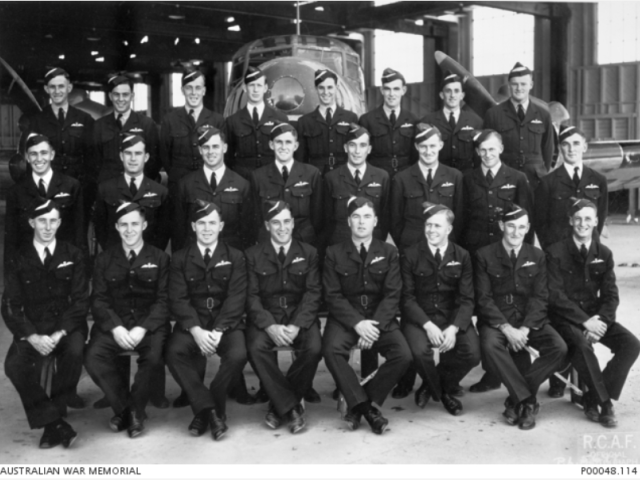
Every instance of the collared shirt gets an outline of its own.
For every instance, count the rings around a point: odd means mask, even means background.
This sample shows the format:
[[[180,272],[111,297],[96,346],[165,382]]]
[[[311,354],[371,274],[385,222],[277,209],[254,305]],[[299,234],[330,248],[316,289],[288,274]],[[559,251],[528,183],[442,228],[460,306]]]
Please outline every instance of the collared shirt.
[[[193,108],[185,104],[185,108],[188,116],[190,111],[190,110],[194,110],[194,116],[193,114],[196,123],[203,109],[203,105],[198,106],[200,107],[194,108]]]
[[[217,241],[211,246],[204,246],[199,243],[201,242],[197,242],[197,245],[203,259],[204,259],[206,253],[206,249],[210,249],[210,254],[212,257],[217,247],[218,241]]]
[[[279,253],[280,249],[280,247],[284,247],[284,250],[285,256],[287,255],[292,243],[291,239],[287,244],[283,245],[276,244],[272,239],[271,243],[277,255]]]
[[[439,165],[439,162],[436,161],[434,165],[429,167],[424,166],[420,160],[419,159],[418,164],[418,165],[425,179],[426,180],[428,176],[428,171],[431,170],[432,181],[435,178],[436,172]]]
[[[130,176],[130,175],[125,173],[124,175],[127,186],[129,186],[131,182],[131,179],[133,179],[136,186],[138,190],[142,187],[141,186],[143,179],[144,175],[142,173],[139,175],[135,177]]]
[[[114,116],[116,120],[116,123],[118,120],[118,116],[122,114],[121,125],[123,126],[125,125],[129,118],[131,114],[131,108],[129,108],[126,112],[122,113],[121,113],[114,111]]]
[[[518,105],[522,105],[523,109],[526,115],[530,102],[530,100],[528,99],[521,103],[518,103],[513,100],[513,98],[510,98],[510,100],[517,114],[518,109]]]
[[[516,259],[517,258],[522,247],[522,243],[519,247],[513,247],[506,244],[503,239],[502,244],[502,245],[510,259],[512,249],[513,250],[515,250]]]
[[[42,176],[37,175],[36,173],[32,171],[32,177],[37,188],[39,185],[39,183],[42,178],[43,181],[45,186],[45,190],[49,191],[48,190],[53,174],[53,170],[49,169],[47,173],[46,173]]]
[[[52,105],[53,112],[56,117],[58,119],[59,111],[61,108],[64,112],[64,116],[66,120],[68,112],[69,106],[68,102],[67,104],[61,107],[57,108]]]
[[[578,168],[578,176],[581,180],[582,177],[583,171],[583,166],[581,162],[579,165],[569,165],[568,163],[564,162],[563,163],[564,166],[567,171],[570,178],[573,178],[575,172],[575,168]]]
[[[52,242],[48,245],[44,245],[38,242],[34,238],[33,244],[37,252],[39,257],[43,264],[45,260],[45,248],[48,248],[52,257],[54,253],[57,243],[55,237]]]
[[[498,162],[495,166],[490,169],[492,173],[495,179],[503,163],[499,162]],[[487,173],[490,170],[483,165],[485,164],[481,164],[481,168],[484,176],[486,177]]]
[[[326,118],[326,112],[329,107],[331,109],[332,117],[335,116],[337,106],[335,105],[337,104],[332,104],[334,105],[328,106],[319,105],[319,112],[323,118]]]
[[[444,258],[444,255],[448,247],[448,242],[443,246],[439,247],[435,247],[431,245],[431,244],[427,242],[429,248],[431,252],[435,259],[436,253],[436,252],[439,248],[441,257]]]
[[[393,111],[395,112],[396,118],[397,119],[399,118],[401,110],[401,108],[399,105],[397,108],[391,109],[389,108],[385,105],[383,105],[383,109],[388,119],[390,119],[391,113]]]
[[[203,167],[205,176],[210,183],[211,181],[211,175],[215,173],[216,180],[216,184],[219,184],[224,175],[226,168],[222,161],[220,165],[216,170],[212,170],[205,164]]]
[[[282,174],[282,170],[283,166],[285,166],[289,175],[291,174],[292,169],[294,161],[293,158],[291,159],[285,163],[282,162],[277,159],[275,160],[275,164],[277,169],[280,174]]]
[[[457,123],[460,117],[460,113],[461,111],[459,107],[455,110],[451,110],[446,107],[443,108],[444,115],[447,121],[449,121],[450,115],[452,113],[453,113],[456,123]]]
[[[359,170],[360,174],[360,178],[363,179],[366,171],[367,164],[365,161],[362,165],[357,168],[353,167],[350,163],[347,163],[347,166],[353,178],[355,179],[355,176],[356,170]]]
[[[130,257],[130,252],[132,249],[135,253],[137,258],[139,255],[141,251],[144,246],[144,242],[141,242],[139,246],[136,248],[132,248],[123,244],[122,245],[123,250],[124,250],[125,257],[126,257],[128,261]]]
[[[364,241],[359,240],[356,242],[352,236],[352,241],[356,247],[356,248],[359,253],[362,244],[363,242],[367,252],[369,252],[370,246],[372,242],[373,237],[372,237],[367,241],[362,242]]]
[[[592,240],[590,239],[584,242],[582,242],[576,239],[575,236],[572,236],[572,238],[579,252],[580,250],[582,245],[584,244],[586,249],[587,249],[587,253],[589,251]]]
[[[248,111],[251,118],[253,118],[253,112],[254,108],[257,108],[258,112],[258,118],[261,119],[265,108],[265,104],[264,101],[257,105],[253,105],[249,103],[247,103],[246,107]]]

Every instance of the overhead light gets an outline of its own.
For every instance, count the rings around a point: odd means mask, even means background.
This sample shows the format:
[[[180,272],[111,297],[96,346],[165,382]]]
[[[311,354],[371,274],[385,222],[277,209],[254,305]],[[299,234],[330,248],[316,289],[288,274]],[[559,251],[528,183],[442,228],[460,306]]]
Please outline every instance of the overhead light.
[[[422,19],[417,19],[419,20],[415,20],[415,25],[419,26],[423,26],[424,24],[424,20]]]
[[[47,34],[46,33],[45,38],[50,39],[54,38],[53,37],[53,35],[51,34]]]
[[[130,57],[131,59],[136,58],[136,54],[130,54]]]
[[[176,38],[174,42],[174,45],[177,45],[179,43],[180,39],[181,38],[177,37]]]
[[[167,18],[174,20],[183,20],[186,18],[185,15],[177,14],[171,14],[167,16],[169,17]]]
[[[314,10],[319,11],[324,11],[324,7],[322,6],[318,6],[314,8],[316,9]]]
[[[195,38],[195,42],[196,44],[200,44],[200,40],[199,38]]]
[[[99,57],[95,58],[95,61],[98,62],[104,62],[104,57]]]
[[[193,65],[197,65],[196,66],[201,64],[202,62],[199,60],[194,60],[192,61]]]
[[[99,37],[87,37],[87,40],[90,41],[95,42],[100,41],[101,38]]]
[[[233,23],[235,20],[235,18],[231,16],[229,17],[227,17],[226,20],[227,23]]]
[[[99,54],[99,52],[97,51],[91,51],[91,56],[95,56]]]
[[[140,43],[142,44],[147,43],[149,39],[148,40],[148,36],[145,35],[141,40]]]
[[[233,25],[229,27],[228,28],[229,31],[234,31],[239,32],[241,29],[239,25]]]
[[[296,24],[301,23],[301,21],[297,19],[293,19],[292,18],[291,23]]]
[[[123,44],[126,46],[128,46],[128,41],[127,40],[123,40]]]
[[[65,55],[63,54],[62,54],[57,57],[61,60],[64,60],[65,59]]]

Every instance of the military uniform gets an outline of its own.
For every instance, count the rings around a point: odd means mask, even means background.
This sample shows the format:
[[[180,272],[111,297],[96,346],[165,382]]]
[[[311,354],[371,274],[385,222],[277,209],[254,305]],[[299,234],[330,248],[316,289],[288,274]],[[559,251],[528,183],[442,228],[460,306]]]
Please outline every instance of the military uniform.
[[[503,238],[498,223],[501,214],[496,208],[505,209],[510,203],[514,203],[531,213],[532,199],[532,193],[525,175],[507,166],[502,164],[490,187],[480,166],[464,176],[463,181],[464,223],[459,243],[472,254],[482,247],[493,243]],[[533,243],[533,232],[529,232],[525,240],[529,243]]]
[[[149,156],[144,168],[145,175],[152,179],[156,179],[160,170],[161,166],[158,156],[158,147],[159,139],[157,126],[150,118],[141,113],[131,111],[123,127],[117,120],[117,113],[110,113],[97,120],[94,127],[93,136],[98,184],[110,179],[118,177],[124,173],[124,168],[120,157],[121,133],[126,132],[142,136],[145,140],[145,149]]]
[[[91,338],[85,357],[85,367],[93,380],[103,391],[117,416],[128,408],[142,416],[149,399],[152,373],[156,368],[162,368],[163,349],[169,330],[168,289],[169,255],[146,242],[132,264],[128,259],[122,244],[114,245],[98,255],[94,270],[93,283],[92,313],[95,322],[91,334]],[[137,372],[130,392],[128,383],[122,380],[115,360],[117,355],[124,351],[115,341],[111,330],[121,325],[128,330],[140,326],[148,331],[134,350],[139,353]]]
[[[459,236],[463,221],[463,175],[455,169],[439,163],[434,175],[431,186],[428,185],[420,167],[417,163],[397,174],[392,180],[391,185],[390,216],[391,235],[395,243],[401,251],[415,244],[424,237],[424,220],[422,203],[426,201],[446,206],[455,214],[454,229],[450,238],[453,242]]]
[[[436,126],[441,133],[444,146],[440,152],[438,158],[440,163],[457,169],[464,173],[480,165],[480,160],[475,150],[473,142],[474,131],[483,129],[483,120],[469,108],[465,106],[460,109],[459,117],[454,129],[452,128],[442,109],[428,114],[419,122]]]
[[[374,237],[381,240],[385,240],[388,233],[388,224],[389,176],[385,170],[377,168],[367,163],[366,170],[359,185],[357,185],[347,165],[342,166],[328,173],[324,179],[324,231],[328,241],[327,245],[333,245],[351,238],[351,232],[348,225],[348,220],[347,202],[351,197],[358,196],[371,200],[374,205],[379,222],[374,230]]]
[[[239,376],[247,361],[243,316],[245,306],[247,282],[246,264],[243,254],[219,241],[212,255],[211,261],[206,265],[196,242],[177,252],[172,256],[169,288],[171,311],[177,322],[166,350],[166,362],[173,376],[188,396],[194,414],[213,408],[221,418],[225,415],[226,393],[230,384]],[[200,372],[204,372],[206,360],[188,329],[197,326],[209,331],[217,330],[223,332],[217,352],[221,359],[219,369],[209,388],[203,385]]]
[[[370,133],[372,150],[367,161],[373,166],[386,170],[390,177],[415,163],[418,159],[418,155],[413,143],[417,118],[406,108],[401,109],[395,125],[391,125],[382,105],[360,117],[359,124],[366,128]]]
[[[619,304],[618,289],[616,285],[613,256],[611,251],[597,240],[593,239],[584,259],[571,236],[551,246],[547,254],[548,261],[550,297],[549,302],[549,315],[553,325],[567,343],[569,350],[569,359],[589,388],[589,392],[594,393],[599,403],[603,403],[612,398],[618,400],[629,372],[640,351],[640,342],[632,333],[616,321],[616,310]],[[596,314],[607,324],[607,330],[600,342],[611,350],[614,355],[604,370],[601,370],[592,346],[584,335],[583,323]]]
[[[297,128],[299,147],[295,154],[297,160],[315,166],[324,175],[347,162],[347,155],[344,148],[346,141],[346,136],[350,128],[350,124],[359,122],[356,114],[339,106],[337,106],[331,117],[331,125],[327,123],[326,118],[322,116],[318,107],[314,111],[304,115],[298,120]]]
[[[31,429],[40,428],[58,419],[66,413],[65,397],[74,393],[82,371],[82,356],[87,333],[87,317],[89,306],[89,289],[84,256],[80,250],[58,239],[49,264],[46,268],[34,246],[32,234],[31,241],[25,242],[14,260],[14,269],[7,272],[2,303],[2,315],[9,330],[14,337],[5,361],[5,372],[19,393]],[[32,334],[49,335],[61,330],[67,331],[51,354],[56,357],[57,365],[53,378],[51,398],[39,383],[39,370],[44,358],[26,339]]]
[[[583,166],[582,174],[577,187],[564,166],[561,166],[541,179],[535,193],[534,222],[540,244],[545,250],[558,241],[571,236],[571,227],[568,221],[569,217],[570,197],[583,198],[590,200],[597,206],[598,223],[597,232],[602,233],[608,211],[608,193],[606,177],[588,167]]]
[[[183,177],[178,184],[178,195],[174,205],[174,217],[175,245],[174,250],[179,250],[196,239],[189,218],[189,211],[198,199],[214,203],[220,207],[222,220],[225,224],[219,238],[231,247],[241,250],[253,244],[254,240],[252,220],[253,210],[250,186],[249,182],[227,167],[222,178],[218,179],[215,192],[211,190],[210,179],[206,178],[205,172],[202,168]]]
[[[464,249],[450,242],[442,255],[442,261],[438,264],[424,237],[420,242],[406,249],[401,260],[401,269],[403,286],[401,306],[402,314],[402,330],[413,355],[414,361],[420,374],[425,380],[432,394],[438,401],[443,393],[451,392],[459,383],[480,361],[480,349],[478,336],[471,322],[474,306],[473,275],[470,256]],[[452,325],[459,327],[454,348],[440,355],[440,361],[437,367],[434,362],[434,349],[423,327],[429,320],[442,330]]]
[[[544,253],[539,249],[523,242],[514,267],[501,240],[478,250],[474,269],[477,311],[483,364],[498,376],[507,388],[512,399],[521,402],[535,396],[539,387],[562,363],[567,353],[566,345],[560,336],[549,324],[547,313],[548,292],[546,263]],[[529,328],[528,345],[538,350],[540,357],[534,361],[526,372],[520,371],[513,359],[506,336],[498,327],[507,323],[516,328],[523,326]],[[529,356],[527,351],[521,350],[518,354]]]
[[[291,212],[295,222],[293,234],[294,238],[317,247],[322,229],[322,179],[319,170],[313,166],[294,161],[286,183],[275,162],[274,160],[269,164],[251,173],[251,186],[254,198],[254,211],[256,215],[256,220],[254,228],[258,229],[257,236],[259,241],[267,240],[268,236],[264,226],[264,219],[262,213],[262,203],[266,200],[283,200],[291,206]]]
[[[278,414],[283,416],[297,405],[312,385],[321,357],[321,340],[319,320],[317,316],[320,305],[322,289],[319,275],[317,251],[311,245],[292,239],[285,261],[281,264],[271,241],[268,240],[250,248],[246,252],[248,279],[247,304],[248,325],[247,330],[247,347],[251,363]],[[285,377],[278,367],[277,356],[273,351],[276,345],[266,332],[267,327],[274,325],[294,325],[301,328],[292,346],[297,354]]]
[[[328,248],[323,269],[323,282],[326,303],[329,314],[323,337],[322,352],[327,366],[350,408],[369,400],[382,405],[388,394],[409,366],[411,359],[411,353],[404,337],[400,331],[396,316],[398,312],[402,284],[397,249],[393,246],[375,238],[371,241],[364,264],[351,239]],[[354,328],[360,321],[366,319],[375,320],[380,334],[379,338],[374,344],[372,350],[380,353],[387,359],[373,378],[363,387],[348,362],[351,349],[357,345],[359,337]]]
[[[227,166],[248,180],[252,171],[274,162],[274,152],[270,149],[269,144],[271,130],[278,124],[288,122],[288,116],[266,104],[257,125],[253,124],[252,117],[245,106],[226,119],[225,130],[227,140],[228,150],[225,156]]]
[[[554,146],[553,127],[550,114],[530,101],[523,122],[519,120],[513,102],[509,99],[487,110],[484,120],[484,128],[496,130],[502,137],[504,148],[501,158],[505,164],[526,174],[530,184],[534,190],[542,177],[546,175],[551,166]]]

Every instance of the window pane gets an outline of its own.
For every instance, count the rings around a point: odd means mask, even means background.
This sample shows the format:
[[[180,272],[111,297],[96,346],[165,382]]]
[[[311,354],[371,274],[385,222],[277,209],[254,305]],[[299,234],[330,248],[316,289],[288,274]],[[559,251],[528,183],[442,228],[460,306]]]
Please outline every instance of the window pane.
[[[402,73],[407,83],[419,83],[423,81],[423,60],[424,54],[423,50],[424,38],[422,35],[418,35],[394,32],[385,30],[375,30],[375,70],[374,74],[375,78],[375,85],[379,86],[381,83],[381,76],[385,68],[392,68]]]
[[[171,73],[171,91],[172,95],[171,100],[173,107],[182,106],[185,104],[183,95],[181,89],[181,83],[182,73]]]
[[[640,60],[640,37],[637,32],[640,27],[639,17],[640,13],[640,4],[636,2],[599,2],[597,13],[598,22],[597,29],[598,35],[597,56],[599,64],[604,64],[628,62],[634,62]]]
[[[135,95],[133,105],[133,110],[138,112],[142,112],[148,115],[148,100],[149,90],[148,85],[140,83],[134,83],[134,93]]]
[[[101,104],[104,105],[106,104],[106,96],[105,92],[99,91],[90,91],[88,92],[89,96],[89,99],[93,101]]]

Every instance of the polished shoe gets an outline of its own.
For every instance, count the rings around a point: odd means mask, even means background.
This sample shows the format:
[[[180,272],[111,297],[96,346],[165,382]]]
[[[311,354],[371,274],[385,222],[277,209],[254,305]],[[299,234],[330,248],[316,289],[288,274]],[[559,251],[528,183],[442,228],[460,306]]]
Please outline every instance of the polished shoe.
[[[168,399],[164,396],[162,396],[162,397],[150,399],[150,403],[156,408],[161,409],[165,409],[169,407],[170,403]]]
[[[111,407],[109,401],[106,396],[104,396],[98,400],[93,404],[93,408],[98,409],[103,409]]]
[[[270,428],[275,430],[279,428],[281,424],[281,420],[273,405],[270,402],[269,409],[265,417],[265,424]]]
[[[594,422],[600,422],[600,414],[597,400],[591,395],[590,391],[583,394],[583,403],[584,413],[588,419]]]
[[[225,422],[226,418],[225,416],[219,417],[216,412],[215,409],[210,411],[209,420],[212,438],[217,441],[222,438],[224,434],[229,430]]]
[[[601,412],[599,416],[599,423],[607,428],[615,428],[617,425],[617,420],[615,415],[613,406],[610,401],[601,406]]]
[[[454,416],[458,416],[462,414],[463,407],[461,402],[456,398],[449,394],[442,393],[441,400],[444,407],[450,414]]]
[[[173,408],[182,408],[190,405],[190,403],[187,395],[185,391],[183,389],[180,394],[177,398],[174,399],[173,404],[172,403]]]
[[[257,403],[257,401],[256,397],[250,394],[244,389],[245,390],[237,393],[236,394],[235,399],[237,403],[244,405],[252,405],[256,403]]]
[[[380,435],[383,433],[388,424],[388,420],[382,416],[381,412],[374,407],[372,407],[363,415],[369,424],[373,433]]]
[[[431,397],[429,390],[423,385],[416,391],[414,397],[415,403],[419,408],[423,409],[428,403]]]
[[[304,400],[309,403],[319,403],[321,402],[321,398],[317,391],[312,387],[305,393],[304,398]]]
[[[209,410],[204,410],[195,415],[188,428],[190,434],[197,437],[203,435],[206,431],[208,427]]]
[[[142,434],[145,428],[144,426],[143,415],[138,414],[135,410],[132,410],[129,415],[129,425],[127,429],[129,437],[134,438]]]
[[[539,410],[539,405],[536,401],[532,402],[523,402],[521,405],[521,411],[520,418],[518,424],[519,429],[524,430],[530,430],[534,428],[536,424],[536,420],[535,417]]]
[[[550,386],[548,392],[549,397],[554,398],[560,398],[564,396],[565,390],[565,383],[553,375],[549,379],[549,384]]]
[[[361,421],[361,414],[352,410],[345,414],[344,419],[347,424],[348,428],[353,431],[357,430],[359,428]]]
[[[332,393],[332,399],[336,401],[338,401],[340,398],[340,392],[338,388],[335,388],[333,392]]]
[[[77,432],[65,421],[61,421],[61,422],[57,429],[59,433],[59,437],[64,448],[68,448],[72,446],[78,436]]]
[[[255,401],[258,403],[265,403],[269,401],[269,398],[266,392],[263,388],[260,388],[256,394],[255,397]]]
[[[128,408],[124,410],[110,419],[109,425],[112,431],[117,432],[121,432],[129,427],[130,416]]]
[[[402,399],[407,397],[413,390],[413,386],[409,385],[403,385],[402,383],[398,383],[394,388],[391,394],[392,398],[397,399]]]
[[[486,374],[479,382],[473,385],[469,389],[469,391],[475,393],[481,393],[493,390],[499,389],[501,385],[500,383],[494,384],[488,382],[485,378]]]
[[[450,388],[449,392],[448,393],[453,396],[456,397],[463,397],[465,394],[464,388],[460,385],[456,385],[456,386]]]
[[[511,397],[507,397],[504,404],[505,408],[503,415],[509,425],[515,425],[518,423],[520,416],[520,406],[516,402],[511,399]]]
[[[300,405],[297,406],[290,410],[288,414],[288,427],[291,433],[295,434],[305,428],[306,423],[302,409]]]
[[[71,408],[76,409],[80,409],[85,408],[86,404],[84,400],[76,393],[73,394],[69,395],[68,395],[66,399],[66,405]]]
[[[47,449],[52,448],[62,443],[58,429],[52,426],[48,425],[44,427],[44,431],[39,443],[39,448],[43,449]]]

